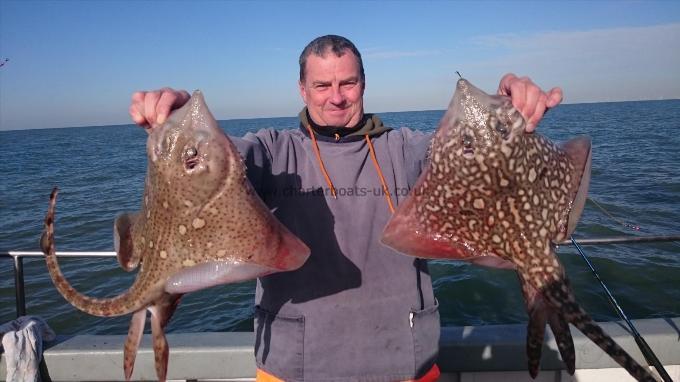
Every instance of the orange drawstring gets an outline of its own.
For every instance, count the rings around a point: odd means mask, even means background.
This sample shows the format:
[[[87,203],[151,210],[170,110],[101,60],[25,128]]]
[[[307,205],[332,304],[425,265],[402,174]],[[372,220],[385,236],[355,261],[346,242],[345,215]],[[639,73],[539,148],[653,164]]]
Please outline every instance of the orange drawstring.
[[[312,141],[314,150],[322,172],[329,187],[333,198],[337,198],[335,188],[330,178],[323,162],[321,158],[320,151],[315,136],[314,132],[310,126],[306,125]]]
[[[393,213],[395,212],[395,208],[394,208],[391,196],[382,172],[376,157],[374,148],[370,139],[368,135],[365,135],[365,138],[368,145],[372,160],[376,169],[382,185],[383,189],[390,211]]]
[[[393,214],[395,210],[392,199],[380,166],[377,160],[374,147],[368,134],[365,137],[373,163],[376,169],[388,204],[389,209]],[[313,130],[310,125],[305,125],[308,131],[313,144],[313,148],[321,169],[323,175],[330,189],[333,198],[337,198],[336,190],[333,184],[322,160],[318,144]],[[336,140],[340,136],[336,134]]]

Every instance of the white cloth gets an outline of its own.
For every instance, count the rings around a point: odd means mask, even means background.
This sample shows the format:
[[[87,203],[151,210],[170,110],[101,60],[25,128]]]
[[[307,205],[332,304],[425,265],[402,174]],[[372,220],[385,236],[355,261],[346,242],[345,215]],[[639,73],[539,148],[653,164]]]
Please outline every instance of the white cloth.
[[[22,316],[14,320],[0,326],[0,334],[2,337],[2,346],[4,349],[4,354],[7,372],[6,379],[7,382],[37,382],[40,380],[39,371],[39,365],[42,358],[43,341],[51,341],[56,337],[54,332],[42,318],[35,316]]]

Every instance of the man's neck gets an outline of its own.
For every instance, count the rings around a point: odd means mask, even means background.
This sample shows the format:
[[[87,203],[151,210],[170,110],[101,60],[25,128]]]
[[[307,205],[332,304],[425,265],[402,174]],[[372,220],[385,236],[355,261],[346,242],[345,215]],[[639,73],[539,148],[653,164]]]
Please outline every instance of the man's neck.
[[[350,134],[359,130],[365,125],[367,116],[363,113],[357,124],[353,126],[336,126],[322,125],[317,123],[311,116],[307,109],[307,119],[313,129],[319,134],[327,136],[335,136],[336,134],[340,136],[344,136]]]

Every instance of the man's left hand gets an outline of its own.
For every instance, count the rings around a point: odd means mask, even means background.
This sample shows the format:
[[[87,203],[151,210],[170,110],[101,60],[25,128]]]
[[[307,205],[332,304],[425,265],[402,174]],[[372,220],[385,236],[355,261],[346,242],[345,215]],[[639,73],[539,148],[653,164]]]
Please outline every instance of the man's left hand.
[[[526,132],[532,132],[547,110],[558,105],[562,100],[562,91],[560,87],[555,87],[546,92],[539,87],[528,77],[518,77],[511,72],[503,76],[499,84],[498,93],[500,95],[510,96],[514,107],[523,115],[527,123],[526,128]]]

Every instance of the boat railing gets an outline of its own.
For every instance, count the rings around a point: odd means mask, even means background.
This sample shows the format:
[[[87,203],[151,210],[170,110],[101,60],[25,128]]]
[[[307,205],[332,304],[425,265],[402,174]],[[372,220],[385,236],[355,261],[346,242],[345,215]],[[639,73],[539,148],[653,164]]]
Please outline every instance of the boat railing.
[[[44,257],[43,252],[37,251],[0,251],[0,258],[12,258],[13,264],[15,294],[16,316],[18,317],[26,315],[25,287],[23,259],[26,257]],[[82,251],[62,251],[56,252],[56,256],[63,257],[75,257],[79,258],[88,257],[115,257],[117,252],[107,251],[94,251],[90,252]]]
[[[39,251],[6,251],[0,250],[0,258],[13,258],[13,264],[15,288],[16,310],[17,317],[26,315],[25,290],[23,259],[25,257],[41,257],[45,255]],[[595,238],[579,239],[577,244],[584,245],[620,244],[635,243],[664,242],[675,242],[680,241],[680,235],[649,235],[645,236],[622,236]],[[55,256],[62,257],[112,257],[116,256],[116,252],[110,251],[58,251]],[[574,244],[569,239],[555,244],[559,246],[570,246]]]
[[[526,324],[442,327],[438,361],[444,380],[503,379],[508,382],[527,380],[525,352]],[[254,381],[255,366],[252,355],[253,332],[220,333],[169,333],[168,338],[173,347],[169,375],[176,380],[196,381],[201,380]],[[119,366],[123,351],[124,335],[75,335],[62,338],[47,349],[43,357],[53,380],[71,381],[84,380],[123,381],[123,374]],[[674,380],[680,380],[680,354],[678,340],[680,333],[680,317],[635,320],[635,326],[647,339]],[[586,381],[620,380],[628,376],[616,363],[580,332],[573,332],[575,347],[578,351],[576,379]],[[45,256],[41,251],[0,251],[0,257],[13,259],[17,317],[26,314],[24,286],[24,258]],[[570,379],[558,355],[556,342],[551,333],[547,332],[540,380],[549,381]],[[624,322],[615,321],[600,324],[612,337],[641,363],[645,362]],[[150,336],[145,334],[139,353],[139,365],[135,369],[134,381],[152,379],[155,374]],[[579,240],[581,245],[660,241],[680,241],[680,236],[659,237],[627,237]],[[81,258],[117,256],[115,252],[57,252],[56,256]],[[0,381],[5,375],[5,358],[0,355]],[[569,241],[557,245],[572,245]]]

